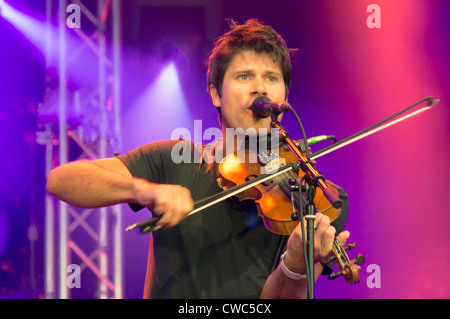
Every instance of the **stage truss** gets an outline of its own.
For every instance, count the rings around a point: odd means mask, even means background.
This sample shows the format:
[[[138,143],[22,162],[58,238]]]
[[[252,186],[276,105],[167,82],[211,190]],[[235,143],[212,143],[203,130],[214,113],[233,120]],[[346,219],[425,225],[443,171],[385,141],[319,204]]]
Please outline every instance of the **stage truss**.
[[[51,78],[56,73],[56,79],[47,80],[58,85],[48,85],[42,109],[46,109],[46,103],[52,103],[52,96],[58,101],[56,121],[41,121],[41,127],[38,133],[38,142],[46,147],[46,174],[55,167],[74,160],[110,157],[121,150],[120,114],[121,28],[121,0],[110,0],[88,1],[46,0],[46,11],[47,21],[50,31],[53,22],[57,21],[59,38],[50,37],[50,32],[46,35],[47,51],[46,56],[47,70],[55,69],[58,71],[46,77]],[[83,285],[83,278],[88,271],[96,277],[99,286],[93,294],[94,298],[123,298],[122,240],[121,205],[95,209],[81,209],[56,200],[50,194],[46,194],[44,282],[45,298],[54,298],[67,299],[72,297],[72,291],[76,288],[77,280]],[[77,55],[76,59],[82,58],[83,50],[88,50],[95,55],[97,68],[94,73],[97,77],[95,87],[83,88],[71,88],[68,75],[68,64]],[[75,5],[75,9],[79,9],[82,24],[79,28],[69,25],[67,21],[72,11],[69,5]],[[82,41],[83,45],[75,50],[67,44],[70,36]],[[79,117],[89,122],[73,120],[73,110],[77,110],[77,114],[91,114]],[[58,49],[57,61],[52,61],[53,47]]]

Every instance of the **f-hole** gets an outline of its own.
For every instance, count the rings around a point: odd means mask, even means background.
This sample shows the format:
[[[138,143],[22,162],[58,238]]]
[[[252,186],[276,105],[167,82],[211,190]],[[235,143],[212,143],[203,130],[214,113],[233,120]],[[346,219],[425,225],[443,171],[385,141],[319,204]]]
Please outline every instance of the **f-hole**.
[[[253,174],[248,176],[245,179],[245,181],[249,181],[250,180],[258,177],[259,176]],[[266,182],[262,182],[261,184],[266,187],[270,186],[270,184],[273,184],[273,180],[268,181],[269,183],[269,184]]]

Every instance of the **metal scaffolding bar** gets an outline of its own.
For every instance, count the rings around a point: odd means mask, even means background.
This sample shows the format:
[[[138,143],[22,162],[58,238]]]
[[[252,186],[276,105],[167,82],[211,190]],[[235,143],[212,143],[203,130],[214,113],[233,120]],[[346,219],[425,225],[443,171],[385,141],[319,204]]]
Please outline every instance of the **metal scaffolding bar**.
[[[68,162],[68,145],[66,116],[67,104],[67,75],[66,52],[66,0],[60,0],[58,9],[59,43],[59,61],[58,65],[59,83],[59,107],[58,111],[59,143],[59,166]],[[59,263],[58,267],[59,279],[59,299],[67,299],[69,295],[66,282],[67,274],[67,266],[70,264],[68,250],[68,233],[67,235],[68,219],[67,204],[60,200],[58,204],[59,230]]]
[[[53,4],[57,10],[59,37],[57,42],[58,52],[58,120],[56,125],[46,124],[44,132],[40,132],[41,144],[46,145],[46,174],[53,168],[54,141],[57,140],[58,165],[84,158],[92,159],[110,157],[117,151],[121,150],[120,116],[121,22],[121,0],[98,0],[96,8],[89,8],[78,0],[71,1],[71,4],[77,4],[81,8],[82,16],[91,21],[95,27],[94,35],[89,37],[83,28],[72,30],[95,55],[98,60],[98,86],[92,89],[89,99],[94,101],[97,108],[98,124],[95,138],[83,136],[83,127],[78,127],[69,121],[70,108],[83,108],[78,92],[70,92],[68,88],[68,62],[72,52],[68,47],[69,28],[66,23],[68,4],[66,0],[46,0],[46,13],[49,27],[51,23]],[[94,295],[98,298],[123,298],[122,232],[120,205],[96,209],[83,210],[69,205],[59,200],[56,206],[50,195],[46,194],[45,249],[45,297],[67,299],[71,297],[71,290],[67,283],[68,267],[74,260],[79,261],[82,271],[91,270],[98,280],[98,289]],[[77,158],[71,158],[70,145],[77,145],[82,152]],[[50,52],[53,44],[51,38],[47,33],[47,64],[51,63]],[[107,22],[111,22],[112,39],[106,39]],[[112,53],[108,52],[106,42],[112,40]],[[88,235],[81,239],[73,234],[77,231]],[[58,255],[54,243],[58,243]],[[112,108],[107,104],[112,101]],[[58,232],[54,231],[56,223]],[[89,244],[87,238],[92,239]],[[112,234],[113,238],[108,237]]]
[[[50,194],[46,192],[45,195],[45,214],[44,241],[45,245],[44,254],[44,284],[45,298],[52,299],[56,297],[55,274],[56,273],[55,260],[55,232],[54,228],[55,222],[55,212],[54,201]],[[44,125],[44,132],[38,132],[37,137],[40,144],[45,145],[45,176],[47,176],[53,167],[53,143],[54,135],[50,122]],[[46,0],[46,32],[45,37],[46,41],[45,54],[45,62],[48,67],[52,62],[51,54],[53,41],[51,35],[52,4],[52,0]]]
[[[122,138],[120,121],[121,91],[121,82],[122,76],[121,67],[122,55],[121,57],[122,40],[121,42],[122,36],[121,32],[122,28],[122,21],[121,0],[114,0],[112,4],[113,22],[113,65],[115,77],[113,84],[113,111],[115,120],[114,125],[114,131],[116,132],[117,142],[116,140],[118,150],[122,150]],[[122,241],[123,231],[121,215],[121,211],[119,206],[112,207],[116,220],[113,235],[114,245],[114,267],[115,299],[121,299],[123,296],[123,261]]]

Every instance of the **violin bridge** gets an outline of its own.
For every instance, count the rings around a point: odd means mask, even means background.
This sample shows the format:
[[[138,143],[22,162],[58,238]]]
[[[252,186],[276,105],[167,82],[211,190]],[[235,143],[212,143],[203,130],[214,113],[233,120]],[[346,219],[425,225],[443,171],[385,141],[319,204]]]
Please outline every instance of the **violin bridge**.
[[[276,158],[272,160],[265,165],[261,167],[261,173],[264,174],[272,174],[276,172],[281,167],[286,165],[286,159],[284,158]]]

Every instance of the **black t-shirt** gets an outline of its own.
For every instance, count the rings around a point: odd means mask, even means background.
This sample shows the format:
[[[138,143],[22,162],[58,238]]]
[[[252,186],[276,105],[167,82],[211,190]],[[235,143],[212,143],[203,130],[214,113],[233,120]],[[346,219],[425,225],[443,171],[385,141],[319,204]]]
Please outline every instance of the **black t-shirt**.
[[[190,216],[173,228],[152,232],[152,246],[150,252],[144,296],[152,298],[259,298],[262,289],[267,278],[277,265],[287,237],[274,234],[265,229],[254,202],[249,200],[239,202],[236,198],[230,198]],[[171,140],[147,144],[119,157],[134,177],[142,178],[155,183],[180,185],[190,189],[194,202],[222,191],[217,182],[219,164],[213,159],[218,143],[205,146],[194,144],[186,140]],[[344,204],[341,215],[334,221],[339,233],[345,224],[347,212],[347,202],[345,193],[340,191]],[[130,206],[136,211],[143,207]],[[188,155],[180,162],[180,155]]]

